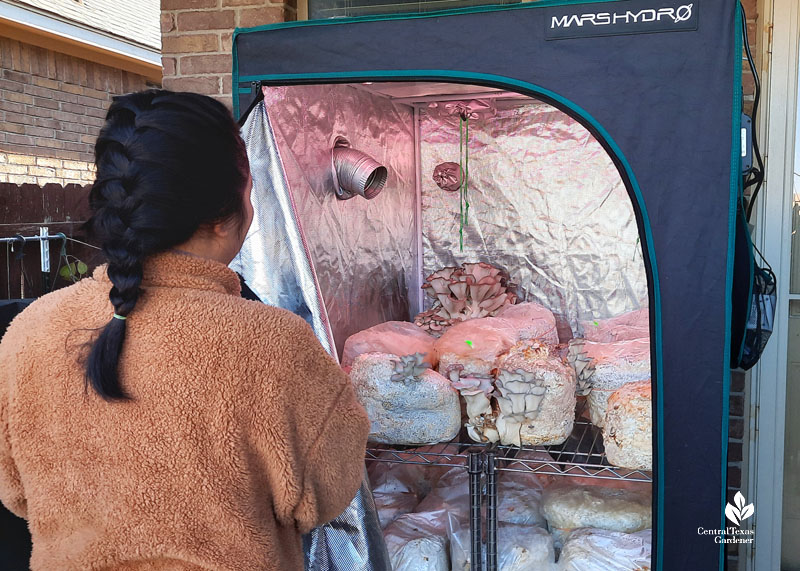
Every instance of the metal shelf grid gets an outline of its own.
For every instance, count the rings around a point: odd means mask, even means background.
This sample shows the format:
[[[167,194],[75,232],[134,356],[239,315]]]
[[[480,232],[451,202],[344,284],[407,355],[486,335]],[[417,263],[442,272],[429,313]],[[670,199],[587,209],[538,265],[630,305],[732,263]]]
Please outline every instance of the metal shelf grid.
[[[423,448],[382,445],[368,447],[366,455],[366,461],[467,468],[470,452],[486,451],[495,453],[496,471],[532,473],[551,476],[575,476],[598,479],[652,482],[652,472],[612,466],[607,460],[602,441],[601,431],[582,415],[586,405],[586,398],[579,398],[576,408],[576,417],[572,434],[564,444],[556,446],[525,446],[521,447],[483,444],[456,440]]]

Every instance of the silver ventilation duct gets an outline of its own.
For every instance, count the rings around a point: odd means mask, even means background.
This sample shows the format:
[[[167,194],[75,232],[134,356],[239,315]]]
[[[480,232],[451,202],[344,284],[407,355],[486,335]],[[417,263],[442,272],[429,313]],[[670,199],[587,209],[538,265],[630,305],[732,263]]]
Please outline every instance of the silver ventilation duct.
[[[344,200],[351,198],[358,194],[367,199],[372,199],[382,191],[387,181],[388,175],[387,168],[365,153],[351,148],[349,142],[344,137],[336,137],[332,151],[332,161],[336,186],[335,190],[337,198]]]

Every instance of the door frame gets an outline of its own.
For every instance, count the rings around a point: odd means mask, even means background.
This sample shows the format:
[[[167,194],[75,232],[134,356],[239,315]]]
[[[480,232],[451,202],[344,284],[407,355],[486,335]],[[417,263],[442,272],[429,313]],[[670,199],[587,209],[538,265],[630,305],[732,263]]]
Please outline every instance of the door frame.
[[[762,357],[751,377],[750,436],[747,497],[755,506],[754,520],[755,544],[746,550],[745,569],[763,571],[780,570],[783,492],[783,479],[788,340],[789,300],[800,296],[789,296],[790,244],[792,201],[792,178],[795,138],[795,122],[798,103],[798,68],[800,64],[800,4],[795,0],[764,0],[760,4],[759,32],[763,110],[759,131],[765,163],[765,182],[757,206],[754,240],[776,272],[778,299],[775,321],[775,329]]]

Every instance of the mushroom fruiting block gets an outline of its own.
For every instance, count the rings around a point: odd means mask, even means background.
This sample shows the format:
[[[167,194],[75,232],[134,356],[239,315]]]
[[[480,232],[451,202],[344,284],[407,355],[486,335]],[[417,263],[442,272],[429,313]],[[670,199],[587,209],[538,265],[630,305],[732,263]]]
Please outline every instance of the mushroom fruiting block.
[[[579,386],[584,394],[588,393],[587,401],[591,422],[600,428],[604,427],[608,398],[617,390],[627,383],[651,378],[649,339],[636,339],[605,343],[594,342],[581,339],[576,339],[571,342],[568,357],[578,376]]]
[[[626,313],[612,318],[580,321],[579,325],[583,331],[583,336],[586,340],[606,343],[611,342],[635,339],[649,339],[650,335],[649,324],[649,308],[644,308]]]
[[[547,487],[544,492],[542,510],[557,543],[561,543],[572,531],[581,528],[596,528],[620,532],[631,533],[649,528],[652,524],[651,492],[636,492],[597,485],[577,486],[567,482],[560,482]]]
[[[342,367],[350,367],[357,356],[364,353],[373,352],[387,353],[402,356],[420,353],[424,354],[424,359],[433,367],[437,367],[437,361],[434,351],[434,343],[437,339],[413,323],[397,321],[390,321],[373,326],[354,334],[347,338],[343,350]]]
[[[543,344],[556,345],[558,341],[555,318],[551,312],[542,306],[534,303],[525,303],[506,306],[494,317],[472,319],[453,325],[435,342],[434,348],[439,364],[439,371],[446,375],[451,366],[462,365],[464,373],[487,375],[494,369],[498,358],[520,340],[531,341],[535,340]]]
[[[515,333],[516,340],[531,340],[535,339],[546,344],[555,345],[559,343],[555,317],[551,311],[542,305],[532,302],[526,302],[513,305],[506,305],[497,312],[495,317],[506,321],[508,325]]]
[[[501,436],[505,433],[508,444],[541,445],[555,445],[563,443],[572,432],[574,419],[576,380],[574,371],[559,358],[550,354],[549,347],[536,341],[521,341],[514,346],[498,360],[497,384],[500,408],[496,423]],[[518,423],[518,440],[514,433]]]
[[[608,406],[603,431],[603,439],[608,460],[612,465],[631,469],[652,470],[652,419],[651,380],[628,383],[613,393],[608,400]]]
[[[392,354],[372,352],[360,355],[355,359],[350,373],[358,398],[365,408],[371,421],[369,440],[376,443],[404,445],[422,445],[452,440],[459,432],[461,425],[461,412],[458,393],[451,385],[450,381],[436,372],[425,367],[421,354],[401,357]]]
[[[508,327],[506,322],[498,318],[483,318],[460,323],[452,327],[436,341],[434,348],[439,364],[439,371],[446,375],[453,367],[459,366],[462,370],[462,376],[475,374],[480,375],[489,375],[494,367],[498,357],[509,349],[516,341],[516,332]]]
[[[649,529],[630,534],[594,528],[581,528],[570,533],[564,544],[559,557],[559,571],[608,571],[612,569],[638,570],[643,571],[651,569],[651,539],[652,533]]]

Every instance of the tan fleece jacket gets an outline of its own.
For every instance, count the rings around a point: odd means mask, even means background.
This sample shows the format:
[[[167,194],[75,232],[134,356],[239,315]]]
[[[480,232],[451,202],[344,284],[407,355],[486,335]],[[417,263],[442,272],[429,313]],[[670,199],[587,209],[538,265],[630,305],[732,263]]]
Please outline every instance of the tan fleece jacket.
[[[221,263],[169,252],[150,259],[145,266],[144,291],[127,322],[127,336],[120,365],[122,383],[133,401],[107,403],[84,385],[84,370],[77,361],[81,347],[114,313],[107,296],[111,286],[102,267],[90,278],[39,299],[14,320],[0,345],[0,500],[13,512],[28,520],[33,539],[32,570],[146,569],[302,570],[301,534],[337,516],[350,502],[360,484],[369,423],[346,375],[323,350],[305,321],[289,312],[240,298],[238,277]]]

